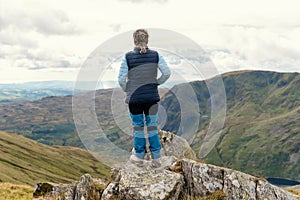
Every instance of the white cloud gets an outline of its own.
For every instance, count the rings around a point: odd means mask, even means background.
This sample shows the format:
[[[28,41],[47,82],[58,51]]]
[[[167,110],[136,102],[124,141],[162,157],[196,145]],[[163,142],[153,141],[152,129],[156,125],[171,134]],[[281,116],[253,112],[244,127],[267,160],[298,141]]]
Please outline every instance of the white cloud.
[[[221,72],[240,69],[258,69],[282,71],[300,71],[300,17],[298,0],[274,1],[269,0],[263,1],[256,0],[250,1],[230,0],[224,1],[210,0],[212,1],[196,0],[185,1],[177,0],[158,0],[154,1],[118,0],[104,1],[94,0],[64,0],[60,1],[54,0],[46,0],[42,1],[34,0],[12,0],[8,1],[0,0],[0,73],[2,77],[13,76],[8,80],[26,79],[21,75],[12,76],[12,73],[8,73],[5,69],[12,68],[14,73],[30,74],[31,70],[42,75],[37,78],[44,78],[48,80],[54,74],[46,75],[46,70],[62,70],[59,77],[63,79],[63,73],[70,80],[69,71],[64,69],[78,68],[87,56],[100,44],[111,37],[122,32],[138,28],[164,28],[179,32],[198,42],[208,54]],[[170,64],[178,61],[174,58]],[[56,79],[57,74],[51,78]],[[33,80],[35,76],[27,76],[31,77]]]
[[[214,59],[218,60],[219,64],[223,65],[227,65],[228,70],[238,68],[239,65],[241,69],[247,68],[254,69],[259,69],[281,71],[296,71],[300,72],[300,43],[295,41],[299,38],[289,34],[290,31],[294,31],[294,28],[292,28],[278,32],[269,27],[257,28],[236,26],[238,27],[225,27],[219,29],[221,32],[221,36],[225,38],[223,46],[227,48],[230,53],[224,54],[214,54]]]
[[[29,71],[42,69],[80,67],[83,60],[81,56],[69,51],[69,44],[74,43],[74,39],[84,32],[71,20],[70,20],[66,13],[62,11],[54,9],[37,9],[33,7],[29,9],[21,9],[17,6],[15,7],[2,10],[0,18],[0,46],[0,62],[2,65],[2,69],[7,68],[20,69],[14,71],[17,73],[27,69]],[[8,73],[5,70],[2,74]],[[19,76],[15,76],[17,81]],[[70,39],[73,39],[72,43]]]
[[[1,30],[6,29],[13,29],[16,31],[34,31],[39,32],[46,35],[68,35],[77,34],[83,31],[78,27],[77,27],[76,23],[70,20],[66,13],[60,10],[44,9],[46,10],[35,10],[31,9],[27,10],[23,9],[19,10],[13,9],[14,10],[7,9],[9,10],[4,10],[1,16],[0,23]]]

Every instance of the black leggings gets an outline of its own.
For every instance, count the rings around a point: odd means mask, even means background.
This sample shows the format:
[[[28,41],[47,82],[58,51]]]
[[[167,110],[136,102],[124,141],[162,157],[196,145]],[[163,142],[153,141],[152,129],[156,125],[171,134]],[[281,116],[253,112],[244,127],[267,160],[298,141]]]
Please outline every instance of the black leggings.
[[[149,115],[153,115],[157,114],[158,110],[158,104],[156,103],[129,103],[129,109],[130,113],[134,115],[141,114]]]

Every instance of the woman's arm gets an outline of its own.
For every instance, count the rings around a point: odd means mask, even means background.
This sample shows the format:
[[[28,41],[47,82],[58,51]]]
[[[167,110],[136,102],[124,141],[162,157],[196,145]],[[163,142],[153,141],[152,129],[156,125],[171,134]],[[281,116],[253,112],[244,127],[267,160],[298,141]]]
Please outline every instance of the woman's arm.
[[[165,60],[162,55],[158,53],[159,60],[158,63],[158,67],[160,71],[162,74],[158,79],[158,84],[160,85],[166,82],[169,77],[170,77],[171,73],[171,72]]]
[[[126,82],[128,71],[128,67],[125,55],[122,59],[121,64],[120,70],[119,71],[118,80],[119,84],[123,91],[127,90],[126,89]]]

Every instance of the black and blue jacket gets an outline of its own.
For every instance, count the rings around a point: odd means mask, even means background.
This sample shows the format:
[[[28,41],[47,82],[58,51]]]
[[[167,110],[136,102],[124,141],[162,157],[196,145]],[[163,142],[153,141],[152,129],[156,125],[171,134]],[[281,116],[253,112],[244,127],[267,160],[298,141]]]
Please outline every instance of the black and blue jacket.
[[[119,83],[122,89],[126,92],[127,96],[125,102],[128,103],[154,103],[160,101],[160,98],[158,92],[158,85],[162,84],[169,78],[171,73],[169,68],[163,57],[156,51],[147,48],[146,53],[140,53],[140,48],[136,47],[131,51],[126,53],[122,60],[118,78]],[[158,69],[161,71],[162,75],[157,79]]]

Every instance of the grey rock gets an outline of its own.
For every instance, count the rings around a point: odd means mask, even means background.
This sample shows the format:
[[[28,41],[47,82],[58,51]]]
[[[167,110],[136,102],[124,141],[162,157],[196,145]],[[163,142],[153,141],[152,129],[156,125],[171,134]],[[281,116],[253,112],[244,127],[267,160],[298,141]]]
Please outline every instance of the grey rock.
[[[273,185],[266,181],[258,180],[257,183],[257,190],[256,188],[257,194],[257,200],[271,200],[275,199],[286,200],[299,200],[300,198],[300,196],[298,196],[284,190],[283,189]]]
[[[71,184],[62,184],[42,183],[36,184],[34,197],[42,196],[46,199],[67,200],[130,200],[161,200],[194,199],[200,197],[206,197],[212,199],[220,199],[233,200],[237,199],[258,200],[300,200],[300,197],[285,190],[272,185],[265,180],[234,170],[220,167],[195,161],[196,155],[185,140],[169,132],[160,131],[161,142],[163,147],[162,152],[164,156],[160,159],[162,164],[160,168],[152,168],[151,161],[149,155],[144,162],[143,167],[139,167],[129,161],[123,166],[111,170],[111,181],[109,184],[105,181],[100,179],[94,179],[88,174],[81,176],[80,181],[76,181]]]
[[[222,168],[212,165],[197,162],[187,159],[183,159],[181,162],[182,169],[184,176],[185,181],[185,185],[184,192],[186,196],[197,197],[204,197],[209,195],[212,194],[218,190],[222,190],[223,188],[223,181],[224,183],[223,177],[224,172]]]
[[[101,200],[115,200],[120,199],[119,196],[119,183],[115,182],[111,182],[103,192],[101,198]]]
[[[160,139],[162,146],[162,154],[165,156],[174,156],[178,158],[188,158],[194,160],[198,159],[197,158],[195,153],[192,149],[187,141],[183,138],[176,135],[171,132],[160,130],[159,133]]]
[[[75,194],[74,199],[78,200],[85,199],[83,200],[88,200],[97,199],[97,194],[94,183],[92,177],[88,174],[84,174],[86,175],[81,176],[80,180],[76,187],[75,192]],[[98,199],[100,198],[98,195]]]
[[[205,197],[213,195],[217,191],[221,191],[225,194],[223,199],[233,200],[237,199],[258,200],[295,200],[300,199],[300,197],[289,192],[283,189],[270,184],[265,180],[246,174],[242,172],[230,169],[193,161],[188,159],[184,159],[180,161],[181,163],[182,169],[184,177],[185,183],[183,191],[183,196],[192,197],[192,198],[199,197]]]
[[[106,200],[118,199],[139,200],[144,200],[149,199],[153,200],[178,199],[184,183],[182,174],[176,173],[169,170],[176,161],[176,157],[173,156],[169,157],[162,157],[161,161],[163,166],[157,169],[152,167],[150,161],[144,161],[143,167],[139,167],[129,161],[123,168],[118,171],[119,175],[115,175],[116,170],[112,173],[114,177],[121,177],[117,178],[118,182],[114,182],[109,185],[103,193],[101,199]]]
[[[121,199],[126,199],[130,200],[137,199],[135,200],[142,199],[163,200],[168,199],[178,199],[180,193],[182,189],[184,183],[182,175],[168,170],[163,168],[158,169],[154,169],[146,165],[141,168],[135,166],[134,164],[128,163],[125,168],[120,171],[121,177],[119,184],[119,195]],[[164,162],[168,162],[167,158]],[[169,158],[172,159],[172,157]]]
[[[35,187],[33,195],[34,198],[40,197],[44,197],[44,199],[53,199],[55,196],[55,199],[60,200],[73,200],[74,198],[73,192],[75,187],[76,187],[77,182],[75,182],[69,185],[67,184],[43,183],[39,183],[35,185]],[[38,198],[38,199],[42,199],[40,198]]]
[[[78,184],[78,181],[76,181],[72,182],[69,186],[68,184],[68,187],[66,187],[63,193],[64,200],[73,200],[75,195],[75,191],[77,190],[75,190]]]
[[[84,174],[86,175],[81,176],[80,181],[75,181],[70,184],[62,184],[44,183],[40,183],[36,184],[34,191],[33,196],[36,199],[67,200],[89,200],[100,199],[102,193],[106,187],[107,184],[105,180],[99,179],[94,179],[88,174]]]
[[[244,173],[229,169],[225,169],[224,172],[224,186],[223,190],[228,199],[247,199],[252,200],[256,199],[256,178],[250,175]]]
[[[120,176],[120,172],[119,174],[120,170],[121,169],[113,168],[111,170],[110,176],[112,181],[114,182],[118,182],[119,181],[121,177]]]

